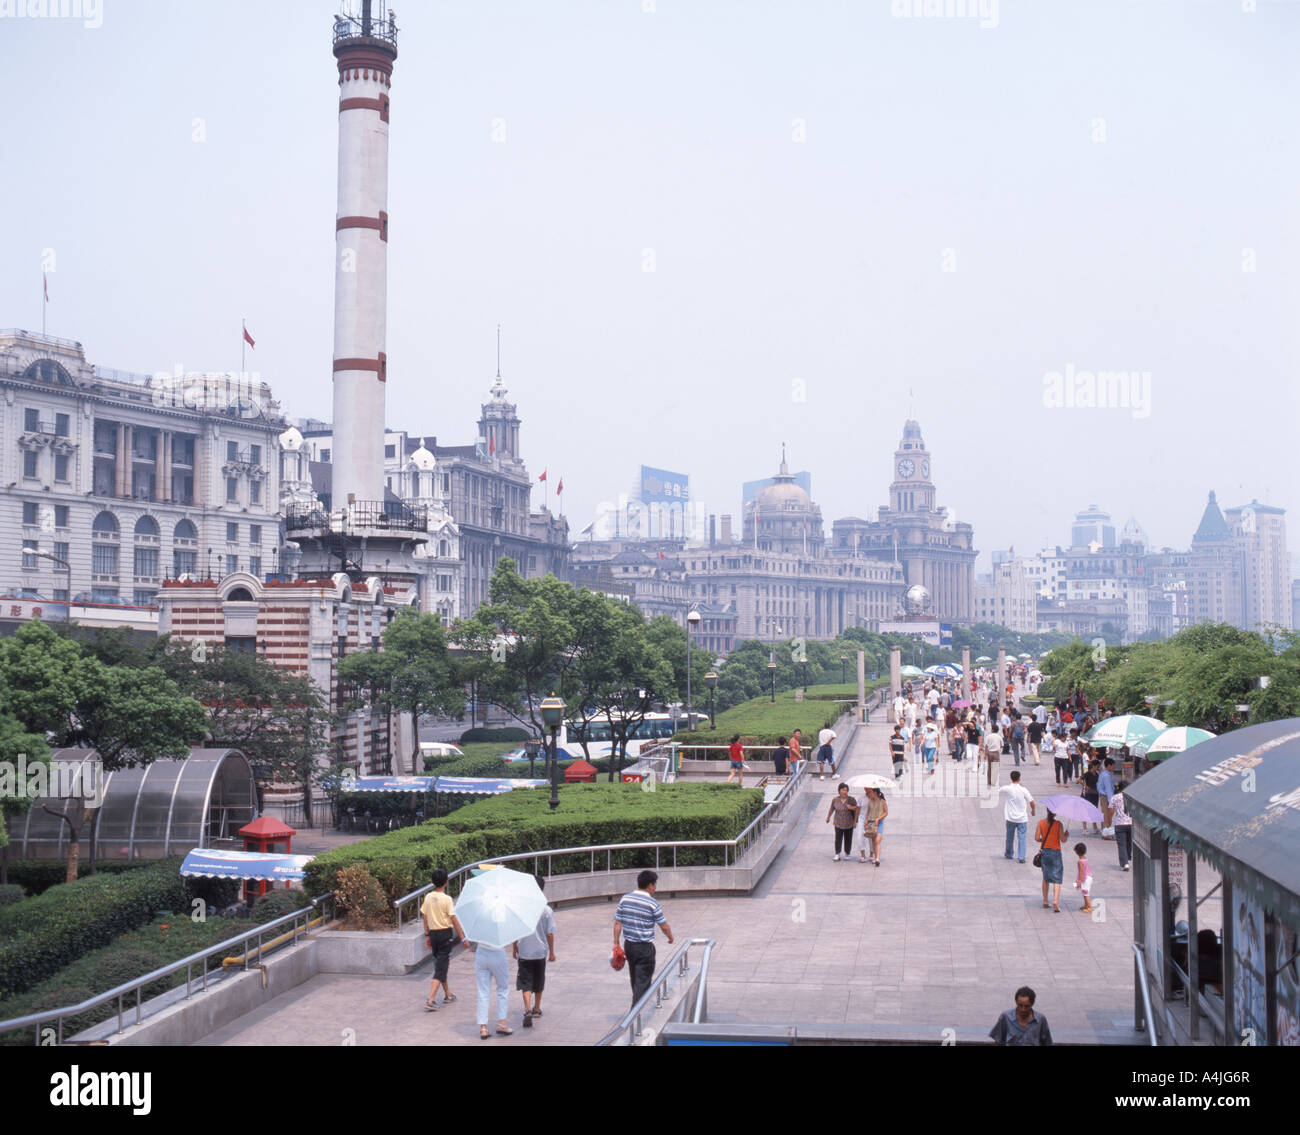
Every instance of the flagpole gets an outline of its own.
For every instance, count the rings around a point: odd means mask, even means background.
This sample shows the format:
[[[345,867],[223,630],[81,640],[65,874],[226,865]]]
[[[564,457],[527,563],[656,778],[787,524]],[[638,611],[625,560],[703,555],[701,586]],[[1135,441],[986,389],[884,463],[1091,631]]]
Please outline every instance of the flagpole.
[[[246,318],[241,318],[241,364],[240,373],[241,379],[246,369],[245,363],[246,347]]]

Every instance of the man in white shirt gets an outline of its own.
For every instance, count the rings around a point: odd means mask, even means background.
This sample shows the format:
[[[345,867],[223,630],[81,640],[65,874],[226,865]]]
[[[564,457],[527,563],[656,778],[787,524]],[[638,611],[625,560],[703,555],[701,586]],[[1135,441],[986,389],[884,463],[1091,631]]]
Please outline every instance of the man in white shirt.
[[[1002,746],[1002,736],[998,729],[996,719],[990,719],[989,728],[984,737],[984,756],[987,763],[987,785],[992,786],[998,783],[1000,758]]]
[[[893,703],[894,715],[893,722],[900,724],[904,723],[904,715],[907,702],[900,692],[895,697]]]
[[[1006,839],[1005,858],[1013,859],[1013,845],[1018,836],[1019,863],[1024,863],[1026,854],[1027,824],[1029,815],[1035,814],[1035,801],[1027,789],[1020,785],[1020,770],[1013,770],[1010,774],[1011,783],[998,789],[999,794],[1003,797],[1006,828]]]
[[[1035,720],[1042,724],[1046,724],[1049,716],[1049,712],[1045,704],[1040,703],[1033,709]]]
[[[822,767],[825,763],[830,763],[830,774],[833,779],[836,774],[836,768],[832,744],[837,735],[830,727],[828,723],[818,734],[818,769],[824,779],[825,773]]]

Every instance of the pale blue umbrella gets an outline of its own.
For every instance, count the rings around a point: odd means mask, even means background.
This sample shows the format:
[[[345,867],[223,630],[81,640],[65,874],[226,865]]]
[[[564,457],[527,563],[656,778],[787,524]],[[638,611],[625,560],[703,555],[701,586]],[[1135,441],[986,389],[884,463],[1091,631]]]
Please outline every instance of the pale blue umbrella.
[[[505,868],[496,868],[471,878],[465,885],[455,905],[455,912],[467,939],[492,947],[504,948],[533,932],[546,906],[546,899],[533,876]]]
[[[1217,735],[1204,729],[1183,726],[1165,729],[1154,737],[1149,744],[1140,744],[1136,747],[1144,749],[1146,758],[1152,761],[1162,760],[1182,752],[1189,748],[1206,740],[1213,739]]]

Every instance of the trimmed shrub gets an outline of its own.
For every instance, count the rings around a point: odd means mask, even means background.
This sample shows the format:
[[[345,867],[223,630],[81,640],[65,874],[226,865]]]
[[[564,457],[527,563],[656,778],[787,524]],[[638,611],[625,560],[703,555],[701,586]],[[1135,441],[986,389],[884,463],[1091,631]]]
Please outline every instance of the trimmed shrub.
[[[29,895],[38,895],[53,886],[64,884],[66,877],[66,863],[63,859],[30,860],[11,860],[8,866],[9,883],[21,885]],[[124,873],[146,868],[154,861],[102,860],[95,864],[94,874]],[[79,878],[88,877],[91,873],[89,863],[84,859],[79,862]]]
[[[0,996],[28,990],[89,951],[112,941],[115,936],[147,923],[161,910],[188,911],[188,892],[179,872],[181,857],[171,857],[130,872],[98,874],[67,884],[60,884],[31,899],[0,908]]]
[[[558,847],[679,840],[730,840],[748,825],[763,807],[761,791],[717,784],[676,784],[659,786],[655,792],[643,792],[638,785],[598,784],[565,786],[560,793],[560,807],[552,814],[547,805],[547,792],[522,791],[469,803],[447,816],[324,853],[308,865],[304,888],[312,896],[340,890],[339,877],[347,869],[361,866],[387,901],[383,919],[391,919],[391,901],[427,883],[435,866],[453,870],[485,858]],[[589,870],[589,856],[575,855],[541,860],[541,872],[565,873]],[[676,861],[683,866],[722,863],[722,849],[681,850]],[[654,851],[616,852],[611,859],[615,867],[654,866]]]
[[[15,884],[8,884],[4,885],[0,885],[0,908],[22,900],[25,896],[23,888]]]
[[[383,890],[375,879],[364,866],[356,865],[342,868],[335,878],[335,899],[344,918],[344,927],[354,929],[369,929],[389,920],[390,908]]]
[[[475,742],[508,742],[521,743],[529,739],[530,733],[523,728],[513,727],[497,728],[475,727],[464,732],[459,739],[460,744]]]
[[[219,911],[241,901],[242,880],[198,877],[187,877],[185,882],[189,899],[187,910],[194,910],[193,899],[200,899],[204,902],[207,912]]]
[[[277,888],[260,897],[254,905],[251,916],[254,922],[261,924],[267,923],[310,905],[311,900],[303,891]]]

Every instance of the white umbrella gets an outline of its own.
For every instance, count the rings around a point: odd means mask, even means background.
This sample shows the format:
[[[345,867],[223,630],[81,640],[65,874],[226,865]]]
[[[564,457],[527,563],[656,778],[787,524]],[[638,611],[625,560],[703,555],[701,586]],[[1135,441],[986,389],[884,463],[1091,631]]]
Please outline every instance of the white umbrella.
[[[1139,743],[1138,747],[1145,748],[1147,759],[1155,761],[1180,753],[1201,742],[1212,738],[1217,735],[1209,731],[1193,727],[1172,727],[1162,731],[1148,743]]]
[[[875,774],[859,774],[844,782],[851,788],[864,789],[868,788],[881,789],[892,788],[895,783],[894,778]]]
[[[456,914],[468,939],[488,946],[502,948],[532,933],[546,906],[546,899],[533,876],[505,868],[499,868],[471,878],[462,891],[455,905]]]

